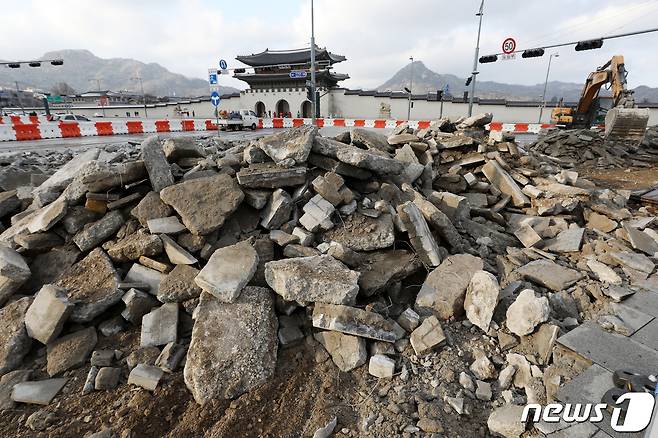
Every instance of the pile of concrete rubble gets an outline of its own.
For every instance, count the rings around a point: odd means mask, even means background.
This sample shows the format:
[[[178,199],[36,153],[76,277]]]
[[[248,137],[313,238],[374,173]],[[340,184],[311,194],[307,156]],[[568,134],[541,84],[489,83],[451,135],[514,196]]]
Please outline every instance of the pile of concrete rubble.
[[[442,416],[449,412],[467,420],[481,411],[491,433],[516,438],[532,425],[520,423],[522,406],[528,402],[547,403],[564,380],[553,360],[556,338],[594,317],[609,330],[625,331],[624,319],[614,312],[614,303],[657,286],[658,222],[642,208],[630,209],[628,192],[599,189],[572,171],[525,154],[507,134],[486,135],[489,113],[458,121],[438,120],[422,130],[399,125],[389,137],[357,127],[332,139],[320,136],[315,127],[301,126],[248,142],[228,143],[218,139],[148,138],[138,147],[91,149],[74,156],[50,175],[38,176],[49,164],[34,154],[15,155],[1,172],[0,217],[5,227],[0,237],[0,409],[16,409],[16,403],[47,404],[72,392],[68,371],[81,367],[89,369],[86,381],[74,383],[83,395],[131,384],[154,392],[164,373],[180,373],[197,403],[236,398],[263,384],[275,374],[278,349],[305,343],[319,361],[331,359],[342,372],[366,372],[384,383],[366,404],[359,428],[337,427],[344,436],[443,433]],[[133,351],[95,349],[100,336],[111,336],[136,326],[141,332],[140,348]],[[566,132],[542,139],[547,154],[563,138],[585,141],[583,132]],[[44,411],[37,411],[26,420],[30,428],[45,429]],[[461,343],[464,334],[477,334],[479,342]],[[55,163],[67,154],[51,153],[46,161]],[[336,420],[319,434],[331,433]]]
[[[658,163],[658,127],[654,126],[649,128],[643,141],[639,144],[605,141],[602,133],[592,129],[568,130],[552,129],[542,133],[537,141],[525,148],[540,157],[566,168],[581,166],[586,167],[611,168],[625,168],[629,166],[640,167],[649,167]]]

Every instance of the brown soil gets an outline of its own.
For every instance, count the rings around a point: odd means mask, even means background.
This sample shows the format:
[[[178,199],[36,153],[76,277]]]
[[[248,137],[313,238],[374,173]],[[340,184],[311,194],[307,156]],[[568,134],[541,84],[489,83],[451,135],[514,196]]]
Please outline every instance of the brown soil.
[[[615,188],[633,190],[654,187],[658,185],[658,165],[648,169],[644,168],[614,169],[600,169],[594,168],[578,169],[581,175],[585,177],[601,187]]]

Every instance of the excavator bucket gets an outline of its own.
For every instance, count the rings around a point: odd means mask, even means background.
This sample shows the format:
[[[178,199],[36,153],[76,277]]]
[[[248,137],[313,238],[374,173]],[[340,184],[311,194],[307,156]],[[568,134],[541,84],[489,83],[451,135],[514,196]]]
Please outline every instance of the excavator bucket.
[[[635,108],[613,108],[607,112],[605,119],[605,132],[604,136],[605,140],[610,141],[629,142],[635,144],[639,144],[644,138],[649,118],[649,110],[646,108],[641,109]]]

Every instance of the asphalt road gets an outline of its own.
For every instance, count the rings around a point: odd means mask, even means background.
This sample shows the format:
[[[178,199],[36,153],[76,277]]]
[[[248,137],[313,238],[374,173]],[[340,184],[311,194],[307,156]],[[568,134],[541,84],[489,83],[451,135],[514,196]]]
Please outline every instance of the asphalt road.
[[[0,142],[0,155],[4,155],[18,152],[55,150],[68,149],[85,149],[90,147],[117,144],[122,144],[128,142],[139,142],[153,134],[127,134],[124,135],[89,137],[61,138],[25,141]],[[280,130],[268,128],[255,131],[220,131],[219,136],[228,140],[246,140],[253,139],[279,131]],[[173,132],[160,134],[163,138],[172,137],[191,137],[208,138],[218,134],[214,132]],[[346,127],[324,127],[320,129],[320,134],[324,136],[334,136],[352,128]],[[517,142],[522,145],[536,140],[536,134],[523,134],[516,137]],[[388,135],[392,129],[371,128],[364,128]]]

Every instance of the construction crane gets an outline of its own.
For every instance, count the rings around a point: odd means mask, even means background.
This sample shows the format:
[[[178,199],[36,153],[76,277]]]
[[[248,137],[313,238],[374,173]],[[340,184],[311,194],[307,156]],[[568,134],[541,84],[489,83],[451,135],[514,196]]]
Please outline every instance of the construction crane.
[[[606,140],[639,143],[644,137],[649,117],[649,109],[636,109],[633,90],[628,90],[626,77],[628,73],[625,68],[624,57],[620,55],[615,55],[607,63],[590,73],[586,81],[579,101],[576,107],[558,107],[552,110],[551,121],[567,128],[588,128],[592,126],[602,110],[598,101],[599,92],[602,86],[609,84],[612,91],[612,108],[608,110],[605,116],[605,132],[604,136]]]

